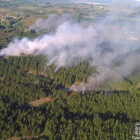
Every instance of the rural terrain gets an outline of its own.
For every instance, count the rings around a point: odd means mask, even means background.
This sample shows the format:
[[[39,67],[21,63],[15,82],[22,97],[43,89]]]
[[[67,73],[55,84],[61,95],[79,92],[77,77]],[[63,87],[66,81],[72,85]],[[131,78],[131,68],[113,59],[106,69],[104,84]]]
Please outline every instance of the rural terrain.
[[[107,79],[96,88],[80,91],[82,90],[72,90],[71,86],[73,85],[80,86],[81,83],[88,83],[91,76],[98,73],[97,68],[91,65],[91,59],[82,61],[78,60],[75,60],[76,65],[57,68],[56,64],[47,65],[49,58],[42,54],[37,55],[29,54],[22,54],[19,56],[1,55],[0,58],[0,140],[20,140],[25,139],[32,140],[36,139],[41,140],[130,140],[135,133],[134,128],[136,122],[140,122],[140,73],[139,68],[127,75],[117,79]],[[49,32],[45,30],[36,32],[35,30],[29,30],[29,27],[33,25],[38,18],[46,19],[51,14],[56,14],[60,16],[67,14],[70,14],[74,21],[84,24],[86,20],[88,24],[93,23],[96,25],[101,18],[106,17],[108,12],[113,11],[105,4],[97,4],[78,2],[51,1],[41,0],[0,0],[0,50],[6,48],[11,41],[15,38],[21,39],[26,37],[32,40],[38,36],[41,36]],[[139,41],[139,33],[130,33],[131,31],[124,29],[122,21],[134,23],[139,21],[139,17],[134,18],[133,14],[128,17],[124,17],[126,11],[125,10],[118,20],[120,24],[108,23],[106,26],[112,34],[111,36],[115,36],[113,33],[120,30],[122,34],[116,37],[120,42],[123,40],[124,34],[132,34],[127,37],[130,42]],[[135,13],[137,16],[140,12],[139,8]],[[107,42],[104,46],[112,39],[107,38]],[[53,29],[50,34],[55,32]]]

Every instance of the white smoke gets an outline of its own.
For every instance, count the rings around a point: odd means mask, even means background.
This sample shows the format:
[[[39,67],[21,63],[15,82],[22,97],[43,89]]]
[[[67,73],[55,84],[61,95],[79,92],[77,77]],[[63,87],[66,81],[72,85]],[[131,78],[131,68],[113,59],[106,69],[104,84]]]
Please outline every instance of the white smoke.
[[[38,21],[30,28],[37,30],[49,29],[56,28],[55,33],[45,35],[41,37],[38,37],[32,40],[28,39],[29,38],[24,38],[20,40],[16,39],[8,45],[8,47],[1,50],[0,55],[4,54],[10,56],[20,56],[22,53],[27,55],[32,54],[37,55],[42,54],[46,55],[48,61],[46,65],[56,64],[57,68],[71,66],[74,64],[73,62],[80,58],[81,62],[88,58],[92,58],[91,65],[97,67],[98,74],[91,76],[87,84],[83,83],[82,82],[80,86],[72,85],[71,89],[77,91],[83,91],[84,87],[89,90],[94,89],[98,86],[103,83],[107,80],[113,78],[119,78],[124,77],[131,74],[136,68],[140,67],[140,63],[139,62],[140,58],[139,35],[139,30],[140,30],[139,26],[140,20],[127,20],[127,22],[122,20],[121,27],[119,27],[120,21],[120,14],[113,12],[99,22],[95,24],[91,23],[90,25],[84,25],[80,23],[70,22],[61,19],[67,19],[65,18],[57,17],[55,22],[55,18],[52,20],[49,19],[45,20]],[[128,19],[129,15],[127,14],[124,18]],[[133,38],[137,38],[137,40],[133,40]],[[51,24],[53,20],[54,25]]]
[[[61,67],[68,66],[72,65],[74,59],[76,59],[80,57],[84,59],[90,56],[92,57],[96,51],[95,51],[97,43],[96,34],[96,33],[95,29],[91,26],[84,28],[77,23],[73,24],[71,24],[67,22],[65,22],[57,28],[56,33],[51,35],[47,35],[47,34],[40,38],[39,37],[33,40],[29,40],[28,38],[24,38],[21,40],[16,39],[8,45],[8,47],[2,50],[1,49],[1,54],[4,54],[12,56],[19,56],[22,54],[27,54],[25,55],[32,54],[42,54],[46,55],[49,60],[49,64],[54,63],[57,67]]]
[[[48,15],[48,18],[46,19],[41,19],[43,18],[37,19],[36,23],[29,27],[29,30],[35,30],[37,32],[43,30],[48,30],[46,31],[54,30],[60,25],[65,22],[67,21],[71,22],[70,21],[72,22],[72,18],[70,14],[68,13],[66,14],[65,14],[61,16],[55,15],[57,14],[52,14]],[[74,19],[73,20],[74,22]]]

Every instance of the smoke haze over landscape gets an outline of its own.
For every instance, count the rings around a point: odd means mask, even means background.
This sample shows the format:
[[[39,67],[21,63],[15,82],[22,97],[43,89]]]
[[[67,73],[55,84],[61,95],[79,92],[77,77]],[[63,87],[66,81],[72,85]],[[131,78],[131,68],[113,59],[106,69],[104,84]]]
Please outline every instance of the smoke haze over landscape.
[[[15,56],[20,56],[21,54],[30,55],[38,55],[42,54],[47,57],[47,61],[46,65],[48,66],[52,64],[56,64],[57,68],[73,66],[75,60],[79,59],[83,61],[89,58],[93,59],[90,63],[91,65],[96,67],[99,74],[91,76],[87,84],[83,83],[82,82],[80,86],[72,85],[71,89],[77,91],[82,91],[84,87],[89,90],[93,89],[97,86],[105,82],[106,80],[115,78],[121,78],[129,75],[135,70],[140,67],[140,64],[138,60],[140,60],[140,45],[139,36],[140,26],[139,28],[140,20],[133,21],[134,18],[137,18],[137,16],[133,17],[132,20],[128,20],[121,23],[121,27],[119,27],[120,22],[119,21],[120,16],[123,16],[119,13],[114,11],[109,13],[107,16],[96,23],[83,23],[85,24],[80,23],[75,20],[70,20],[73,18],[68,14],[60,16],[53,14],[49,15],[47,19],[38,19],[35,24],[28,29],[37,31],[44,30],[55,30],[55,33],[47,34],[38,37],[34,39],[29,39],[25,37],[20,40],[16,38],[5,48],[1,50],[0,55]],[[125,9],[132,10],[136,8],[132,0],[127,1],[117,1],[113,7],[120,7]],[[132,13],[125,13],[122,18],[128,18]]]
[[[36,23],[29,27],[29,30],[35,30],[37,32],[41,30],[52,30],[53,28],[53,30],[57,28],[58,26],[67,21],[70,20],[71,16],[70,14],[65,14],[61,16],[59,16],[55,14],[50,14],[47,19],[44,19],[46,20],[39,18],[41,19],[37,19]]]

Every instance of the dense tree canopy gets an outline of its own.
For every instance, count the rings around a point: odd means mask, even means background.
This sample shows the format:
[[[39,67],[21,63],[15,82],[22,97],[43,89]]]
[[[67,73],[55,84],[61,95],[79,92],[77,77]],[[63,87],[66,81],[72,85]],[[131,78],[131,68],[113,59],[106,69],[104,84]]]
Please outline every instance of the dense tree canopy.
[[[107,139],[114,139],[123,140],[130,139],[133,134],[134,122],[140,121],[140,110],[139,106],[140,94],[139,90],[134,90],[126,92],[117,91],[117,93],[113,91],[109,93],[105,92],[90,92],[86,95],[82,96],[80,93],[70,96],[65,88],[70,87],[72,83],[79,82],[87,82],[88,78],[95,70],[95,69],[89,66],[88,62],[84,62],[78,65],[71,68],[62,68],[55,72],[54,73],[55,67],[54,65],[49,66],[43,74],[46,58],[43,56],[35,56],[37,57],[29,56],[24,56],[20,57],[15,57],[1,58],[0,61],[0,99],[0,138],[5,139],[13,137],[24,137],[40,139],[48,139],[59,140],[57,139],[77,140],[82,139],[80,140]],[[51,101],[36,107],[30,105],[29,103],[33,101],[45,97],[49,97]]]

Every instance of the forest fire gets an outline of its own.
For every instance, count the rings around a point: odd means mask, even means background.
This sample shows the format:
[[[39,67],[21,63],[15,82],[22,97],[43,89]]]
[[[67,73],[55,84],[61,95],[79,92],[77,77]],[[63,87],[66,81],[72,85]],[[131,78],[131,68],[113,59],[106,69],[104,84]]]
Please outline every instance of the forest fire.
[[[6,58],[8,56],[4,54],[2,54],[1,56],[0,54],[0,58]]]
[[[74,95],[78,95],[78,92],[73,91],[69,93],[69,96]]]
[[[87,89],[86,92],[84,87],[83,90],[84,91],[79,92],[81,91],[70,91],[68,94],[69,96],[74,95],[78,95],[79,94],[84,95],[89,93],[89,91]]]
[[[0,55],[0,58],[5,58],[12,57],[12,56],[13,55],[9,55],[4,54]],[[28,55],[22,54],[18,56],[13,56],[13,57],[26,57]]]

